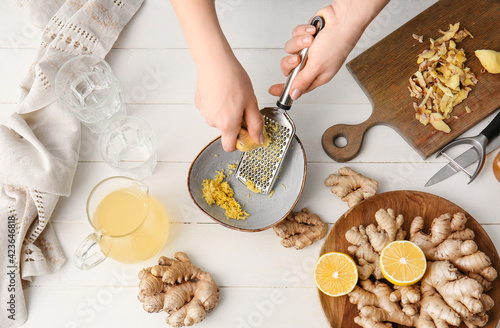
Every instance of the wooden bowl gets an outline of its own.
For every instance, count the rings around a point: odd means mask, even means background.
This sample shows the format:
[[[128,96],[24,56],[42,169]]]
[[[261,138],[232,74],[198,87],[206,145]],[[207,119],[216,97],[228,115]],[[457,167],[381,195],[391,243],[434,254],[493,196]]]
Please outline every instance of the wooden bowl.
[[[499,257],[495,246],[481,225],[464,210],[450,201],[429,193],[414,191],[394,191],[376,195],[365,200],[350,209],[338,220],[330,231],[322,247],[320,256],[325,253],[335,251],[347,253],[347,248],[349,244],[345,238],[345,232],[353,226],[366,225],[375,222],[374,214],[381,208],[386,209],[390,208],[394,209],[396,214],[403,214],[405,221],[403,227],[409,234],[410,224],[414,217],[423,216],[425,224],[424,228],[429,229],[433,219],[444,213],[452,213],[463,212],[468,218],[466,226],[475,232],[475,240],[480,250],[486,253],[490,258],[495,269],[500,272]],[[357,327],[353,320],[357,315],[357,307],[349,302],[348,296],[336,297],[327,296],[318,290],[320,301],[325,315],[332,328],[349,327]],[[500,290],[499,277],[493,283],[493,288],[487,292],[495,302],[495,307],[487,313],[490,317],[486,328],[496,328],[500,318],[500,311],[495,311],[500,304]],[[400,328],[405,327],[393,323],[393,328]],[[466,327],[464,323],[460,327]]]

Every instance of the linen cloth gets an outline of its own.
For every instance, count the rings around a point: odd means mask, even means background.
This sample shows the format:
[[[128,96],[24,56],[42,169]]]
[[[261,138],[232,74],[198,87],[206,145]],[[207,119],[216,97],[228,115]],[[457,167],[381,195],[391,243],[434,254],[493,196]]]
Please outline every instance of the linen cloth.
[[[42,27],[41,44],[26,77],[21,83],[21,97],[17,109],[0,128],[0,328],[21,326],[26,320],[28,315],[23,289],[35,276],[50,274],[61,267],[66,259],[49,221],[59,197],[69,195],[78,160],[81,136],[80,123],[63,103],[56,97],[54,85],[56,73],[65,61],[78,54],[93,54],[103,58],[109,51],[123,29],[140,7],[144,0],[53,0],[49,1],[29,0],[15,0],[23,12],[37,26]]]

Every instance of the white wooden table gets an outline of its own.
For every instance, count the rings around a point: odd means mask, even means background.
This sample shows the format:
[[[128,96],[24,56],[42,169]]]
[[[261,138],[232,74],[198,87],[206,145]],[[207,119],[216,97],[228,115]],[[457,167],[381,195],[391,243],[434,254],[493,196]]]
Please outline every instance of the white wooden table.
[[[106,59],[124,85],[130,114],[144,118],[152,124],[157,135],[159,161],[153,176],[145,180],[154,195],[165,205],[171,222],[171,236],[162,253],[170,257],[177,251],[187,252],[195,264],[211,273],[221,288],[220,303],[198,327],[327,327],[312,276],[312,268],[318,256],[322,241],[300,251],[283,248],[272,229],[257,233],[238,232],[221,226],[202,213],[189,198],[186,180],[190,163],[205,145],[220,134],[206,124],[192,103],[196,76],[185,41],[169,1],[163,0],[146,0],[141,9],[124,31]],[[133,265],[124,265],[109,259],[91,271],[80,271],[72,264],[72,256],[78,244],[91,230],[85,216],[85,200],[92,187],[102,179],[116,174],[98,156],[94,136],[84,130],[81,156],[70,197],[61,199],[51,220],[69,261],[54,275],[38,277],[25,292],[30,316],[24,327],[165,327],[164,314],[147,314],[137,299],[138,270],[154,263],[156,259]],[[361,153],[347,165],[380,182],[379,192],[398,190],[416,190],[429,192],[448,199],[465,209],[482,224],[498,247],[500,235],[500,184],[495,180],[492,170],[493,153],[489,155],[483,171],[472,184],[467,185],[467,178],[460,174],[429,188],[423,187],[428,178],[444,164],[444,160],[431,158],[424,161],[394,130],[377,125],[367,133]],[[320,142],[323,131],[331,125],[342,123],[354,124],[366,120],[371,112],[370,102],[344,67],[330,83],[304,96],[294,104],[291,114],[297,126],[297,134],[305,146],[308,162],[307,182],[295,210],[307,207],[332,226],[349,207],[323,185],[324,178],[346,164],[333,162],[323,151]],[[266,92],[270,84],[283,81],[278,62],[284,54],[282,47],[296,24],[307,22],[316,10],[328,4],[328,0],[319,1],[218,0],[217,4],[223,28],[237,56],[249,73],[261,106],[272,105],[276,100]],[[40,34],[21,13],[12,0],[3,0],[0,5],[0,120],[13,112],[19,95],[18,86],[34,57]],[[393,0],[368,28],[349,58],[357,55],[435,2],[435,0]],[[475,135],[491,120],[491,116],[466,134]]]

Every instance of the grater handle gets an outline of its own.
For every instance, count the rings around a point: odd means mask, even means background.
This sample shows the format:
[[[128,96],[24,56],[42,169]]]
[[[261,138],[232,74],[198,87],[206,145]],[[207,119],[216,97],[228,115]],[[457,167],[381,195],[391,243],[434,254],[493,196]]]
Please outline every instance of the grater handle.
[[[301,60],[297,67],[294,68],[289,75],[286,81],[282,92],[276,104],[280,108],[286,110],[290,109],[293,101],[290,95],[290,90],[292,82],[301,69],[305,66],[307,60],[307,56],[309,48],[308,47],[301,50],[298,54]],[[313,37],[315,37],[323,28],[325,24],[324,18],[320,16],[315,16],[311,21],[311,25],[316,26],[316,31]]]

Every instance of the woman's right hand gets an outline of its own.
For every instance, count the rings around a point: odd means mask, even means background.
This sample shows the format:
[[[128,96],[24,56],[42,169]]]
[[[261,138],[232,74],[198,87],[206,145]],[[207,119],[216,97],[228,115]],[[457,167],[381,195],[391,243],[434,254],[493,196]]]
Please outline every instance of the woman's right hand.
[[[198,67],[198,77],[195,95],[195,106],[199,109],[200,113],[206,120],[207,124],[220,130],[222,146],[226,152],[233,152],[236,148],[236,140],[242,124],[247,129],[253,141],[259,144],[264,144],[263,127],[264,123],[253,88],[251,81],[247,73],[236,58],[232,54],[220,62]]]
[[[208,124],[219,129],[222,135],[221,142],[225,151],[230,152],[235,150],[237,137],[241,127],[246,127],[250,136],[255,143],[262,144],[264,139],[262,128],[264,124],[263,119],[258,108],[257,102],[249,76],[236,58],[220,27],[216,13],[214,0],[171,0],[180,22],[190,49],[190,53],[197,68],[197,84],[195,94],[195,104]]]

